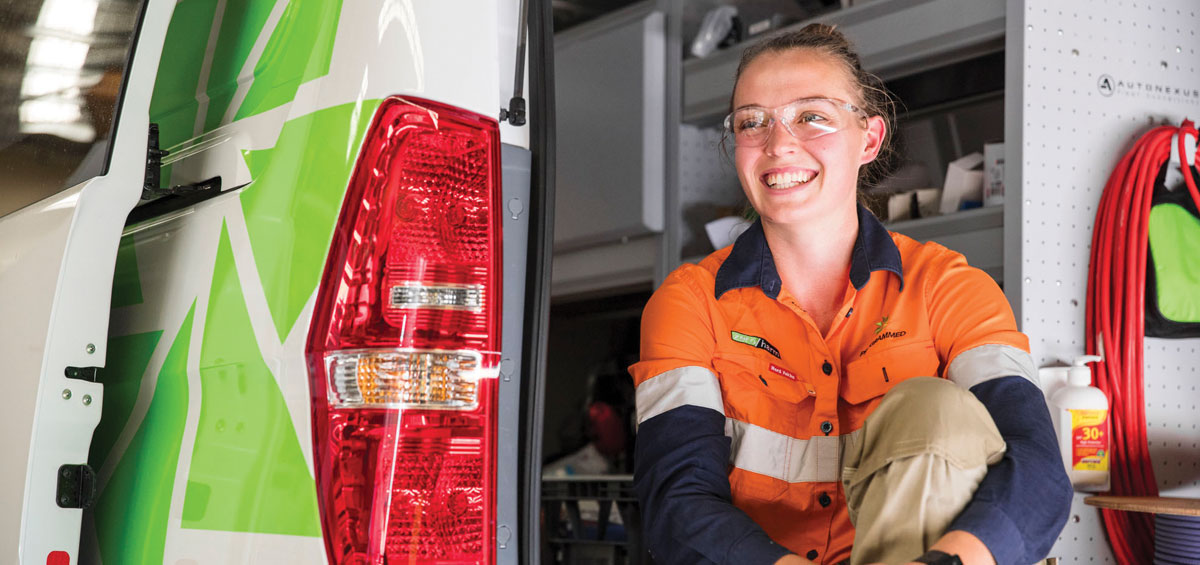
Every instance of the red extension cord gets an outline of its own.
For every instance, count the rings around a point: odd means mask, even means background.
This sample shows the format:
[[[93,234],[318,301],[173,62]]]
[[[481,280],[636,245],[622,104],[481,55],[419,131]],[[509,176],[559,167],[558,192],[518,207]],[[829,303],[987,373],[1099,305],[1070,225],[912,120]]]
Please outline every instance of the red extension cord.
[[[1110,450],[1111,495],[1158,496],[1158,489],[1148,448],[1143,380],[1143,357],[1146,267],[1148,248],[1148,220],[1154,186],[1159,172],[1170,156],[1172,136],[1178,132],[1178,153],[1184,155],[1185,134],[1198,135],[1191,120],[1185,120],[1181,127],[1166,126],[1156,127],[1141,137],[1115,168],[1104,189],[1096,215],[1089,267],[1086,312],[1086,353],[1104,355],[1104,360],[1095,364],[1096,386],[1110,398],[1111,444]],[[1114,555],[1120,564],[1152,563],[1154,528],[1151,514],[1108,510],[1101,510]],[[1186,186],[1199,208],[1200,196],[1189,166],[1181,166]]]

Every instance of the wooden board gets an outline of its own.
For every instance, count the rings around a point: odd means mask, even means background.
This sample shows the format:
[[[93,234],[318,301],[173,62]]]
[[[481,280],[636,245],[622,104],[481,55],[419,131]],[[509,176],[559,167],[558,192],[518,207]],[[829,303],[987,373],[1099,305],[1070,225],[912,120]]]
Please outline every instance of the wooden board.
[[[1191,516],[1200,516],[1200,499],[1164,497],[1103,496],[1091,496],[1084,499],[1085,504],[1099,507],[1117,510]]]

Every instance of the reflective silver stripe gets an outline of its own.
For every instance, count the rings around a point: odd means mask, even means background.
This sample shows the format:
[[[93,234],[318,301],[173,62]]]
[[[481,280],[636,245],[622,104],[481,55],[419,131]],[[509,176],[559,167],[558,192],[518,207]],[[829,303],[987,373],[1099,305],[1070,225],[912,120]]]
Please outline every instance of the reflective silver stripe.
[[[726,435],[732,438],[731,464],[736,468],[793,483],[806,482],[834,482],[840,480],[840,462],[843,445],[849,436],[814,436],[808,439],[798,439],[751,424],[732,419],[726,419]]]
[[[715,374],[707,368],[691,366],[674,369],[655,376],[641,383],[636,389],[636,402],[639,425],[649,419],[677,407],[688,405],[710,408],[724,415],[723,402],[719,383]]]
[[[1018,375],[1023,377],[1040,387],[1035,364],[1030,354],[1018,348],[1006,345],[991,344],[976,347],[958,354],[948,366],[947,375],[950,380],[966,389],[987,381],[1005,376]]]

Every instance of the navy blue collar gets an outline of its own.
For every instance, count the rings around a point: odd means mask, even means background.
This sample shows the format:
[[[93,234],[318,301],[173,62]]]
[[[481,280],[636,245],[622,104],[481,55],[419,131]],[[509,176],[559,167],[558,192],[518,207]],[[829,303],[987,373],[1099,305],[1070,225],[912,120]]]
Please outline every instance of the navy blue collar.
[[[717,272],[715,282],[715,295],[718,300],[726,292],[733,289],[758,286],[770,299],[777,299],[782,284],[759,219],[737,239],[730,253]],[[861,290],[869,280],[872,272],[882,270],[893,272],[899,277],[901,291],[904,283],[900,253],[887,230],[865,207],[858,205],[858,233],[852,253],[849,277],[856,290]]]

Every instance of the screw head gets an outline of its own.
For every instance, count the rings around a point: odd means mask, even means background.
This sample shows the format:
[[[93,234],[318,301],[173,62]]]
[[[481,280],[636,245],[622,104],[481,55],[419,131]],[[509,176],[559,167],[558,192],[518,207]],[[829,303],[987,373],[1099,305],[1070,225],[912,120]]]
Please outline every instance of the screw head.
[[[90,405],[92,402],[92,398],[89,394],[85,394],[82,398],[82,403],[86,406]]]
[[[72,397],[72,393],[70,389],[64,389],[62,392],[62,397],[64,400],[68,400]]]
[[[85,349],[87,353],[90,354],[94,354],[96,350],[96,346],[94,344],[88,343]]]

